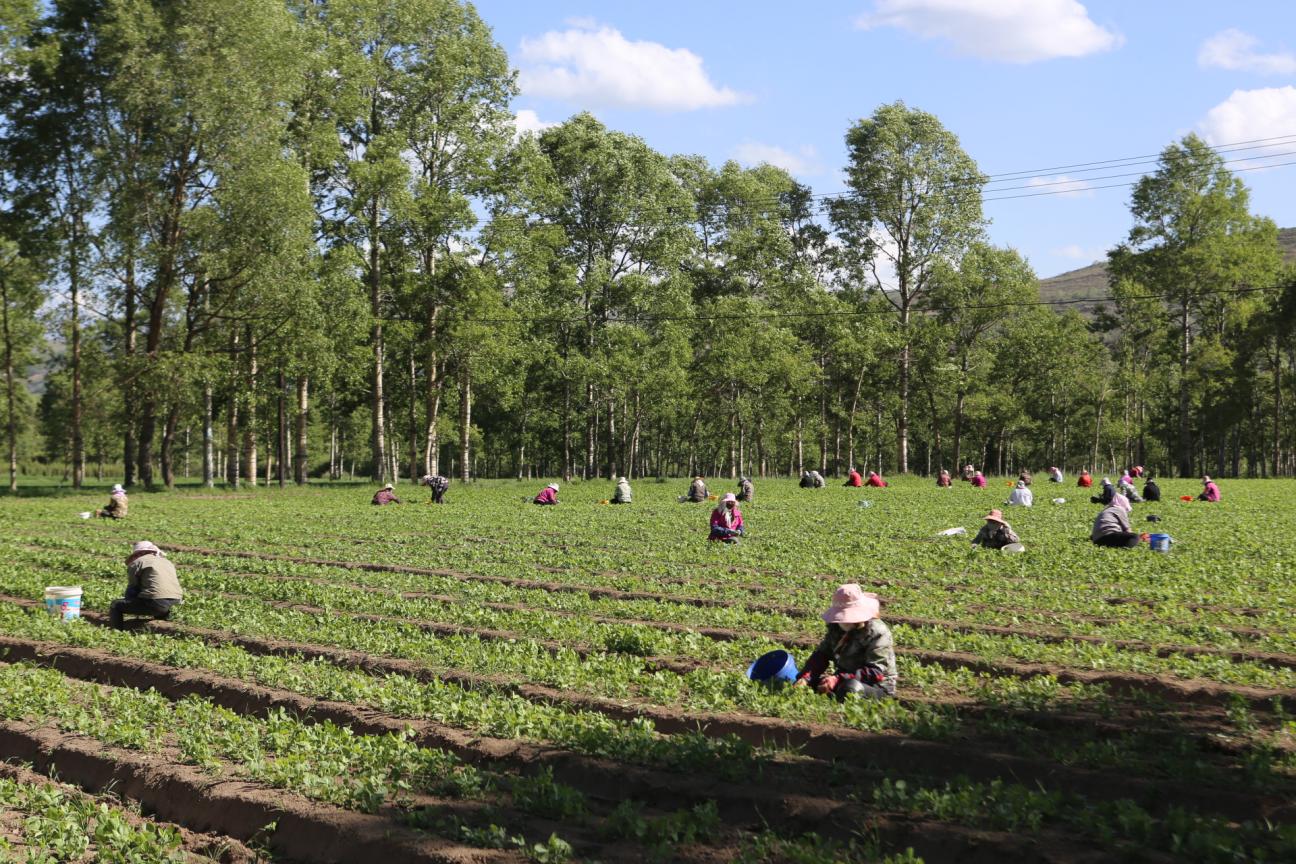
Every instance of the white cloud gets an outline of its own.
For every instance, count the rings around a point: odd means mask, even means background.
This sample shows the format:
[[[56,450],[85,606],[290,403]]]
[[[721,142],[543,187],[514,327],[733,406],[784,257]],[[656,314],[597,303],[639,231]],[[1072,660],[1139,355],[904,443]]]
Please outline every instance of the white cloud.
[[[529,109],[523,109],[518,111],[515,117],[516,137],[529,133],[538,133],[560,124],[556,122],[542,121],[536,111]]]
[[[560,99],[578,103],[582,107],[610,107],[649,108],[664,111],[692,110],[737,104],[748,99],[743,94],[712,82],[703,67],[702,58],[685,48],[672,49],[656,42],[628,40],[615,28],[586,26],[594,22],[580,20],[569,30],[548,32],[536,38],[523,38],[521,46],[520,88],[527,95]]]
[[[1226,29],[1206,40],[1202,45],[1198,54],[1199,66],[1277,75],[1287,75],[1296,74],[1296,54],[1285,52],[1264,54],[1253,50],[1260,43],[1256,37],[1236,29]]]
[[[1207,143],[1216,146],[1284,137],[1285,141],[1273,141],[1268,147],[1246,147],[1247,154],[1259,159],[1290,153],[1296,145],[1296,88],[1289,85],[1284,87],[1234,91],[1226,100],[1212,108],[1198,124],[1198,129]],[[1235,163],[1229,167],[1240,168],[1266,164],[1249,160]],[[1232,160],[1242,157],[1227,153],[1223,157]]]
[[[1115,49],[1124,42],[1122,35],[1092,22],[1085,7],[1076,0],[876,0],[874,11],[857,18],[856,25],[862,29],[895,27],[929,39],[940,39],[950,42],[958,53],[983,59],[1014,63],[1028,63],[1062,57],[1078,57]]]
[[[1106,255],[1105,250],[1099,247],[1088,249],[1078,244],[1069,244],[1049,251],[1055,256],[1074,260],[1092,262],[1101,259]]]
[[[794,153],[778,146],[749,141],[736,146],[732,152],[733,157],[742,164],[752,166],[765,163],[781,168],[794,175],[803,176],[812,176],[823,172],[815,148],[807,145],[800,148]]]
[[[1037,188],[1042,192],[1046,192],[1062,197],[1093,197],[1092,184],[1084,180],[1072,178],[1066,175],[1050,176],[1046,175],[1032,176],[1027,180],[1026,187]],[[991,189],[989,194],[994,194]]]

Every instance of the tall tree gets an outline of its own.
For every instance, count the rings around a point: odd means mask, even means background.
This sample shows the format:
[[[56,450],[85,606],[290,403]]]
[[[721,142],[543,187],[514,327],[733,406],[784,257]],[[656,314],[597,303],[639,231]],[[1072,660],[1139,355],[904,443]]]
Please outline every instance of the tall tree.
[[[845,134],[849,160],[846,171],[850,194],[831,203],[830,218],[842,243],[841,268],[847,279],[857,284],[867,283],[884,295],[896,312],[902,338],[898,360],[897,468],[902,474],[909,470],[911,370],[911,341],[904,337],[917,306],[930,287],[932,276],[942,264],[958,261],[971,243],[979,237],[984,227],[980,191],[985,179],[952,133],[945,129],[935,116],[897,102],[879,107],[870,118],[859,121]]]
[[[1224,159],[1193,133],[1163,151],[1156,171],[1137,182],[1130,202],[1134,223],[1126,240],[1109,253],[1109,273],[1114,282],[1124,280],[1164,299],[1165,318],[1178,371],[1176,460],[1180,477],[1195,474],[1192,416],[1192,365],[1195,338],[1212,316],[1217,319],[1234,302],[1227,291],[1271,284],[1281,262],[1273,221],[1250,214],[1248,189],[1224,165]]]

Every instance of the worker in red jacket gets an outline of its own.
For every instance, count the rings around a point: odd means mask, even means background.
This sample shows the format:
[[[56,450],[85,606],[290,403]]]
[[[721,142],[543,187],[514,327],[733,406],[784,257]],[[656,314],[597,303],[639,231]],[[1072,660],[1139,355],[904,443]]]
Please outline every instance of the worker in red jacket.
[[[849,472],[848,478],[844,485],[848,487],[861,487],[863,484],[863,479],[859,472],[854,468],[852,467]]]
[[[871,471],[865,484],[870,487],[881,488],[888,486],[887,482],[881,478],[877,472]]]

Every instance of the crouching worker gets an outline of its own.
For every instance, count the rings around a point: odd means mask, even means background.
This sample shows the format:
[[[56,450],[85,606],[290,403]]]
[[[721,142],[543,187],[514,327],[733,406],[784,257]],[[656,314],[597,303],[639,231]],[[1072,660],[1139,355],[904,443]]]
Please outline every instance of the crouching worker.
[[[443,504],[443,497],[449,486],[449,479],[440,475],[426,475],[419,481],[424,485],[429,487],[431,494],[431,503],[438,504]]]
[[[987,549],[1002,549],[1013,544],[1019,544],[1020,540],[1011,527],[1003,518],[1002,510],[992,509],[985,518],[985,522],[972,541],[972,546],[980,546]]]
[[[182,602],[182,591],[175,568],[156,545],[148,541],[141,541],[134,544],[131,555],[126,559],[127,585],[124,596],[111,604],[109,612],[110,625],[116,629],[124,629],[124,615],[148,616],[160,620],[168,620],[172,608]]]
[[[708,499],[709,493],[702,475],[697,475],[693,480],[686,495],[677,500],[681,503],[700,503]]]
[[[738,502],[754,502],[754,486],[750,478],[744,476],[740,478],[740,490],[737,495]]]
[[[394,485],[389,483],[376,493],[371,501],[372,505],[379,506],[389,504],[402,504],[400,500],[394,493]]]
[[[611,504],[632,504],[632,490],[626,476],[620,476],[610,501]]]
[[[897,676],[892,634],[886,624],[879,618],[880,604],[877,595],[862,591],[859,584],[841,585],[834,594],[831,605],[822,617],[828,626],[822,641],[807,661],[796,682],[796,686],[813,686],[818,693],[831,694],[841,699],[853,696],[867,698],[885,698],[895,695]],[[833,668],[833,674],[825,674],[830,664]]]
[[[709,541],[716,541],[728,543],[736,543],[739,537],[744,536],[744,526],[742,514],[737,506],[737,497],[733,494],[728,492],[723,498],[720,503],[713,511],[710,518],[710,530]]]
[[[533,504],[551,506],[558,504],[557,495],[559,488],[559,484],[555,483],[549,483],[533,500]]]
[[[96,517],[104,518],[121,519],[127,517],[128,507],[128,499],[124,488],[119,484],[115,484],[112,488],[108,505],[104,508],[93,511]]]
[[[1132,506],[1124,495],[1116,494],[1110,503],[1096,516],[1091,533],[1091,539],[1094,544],[1105,547],[1130,548],[1138,546],[1140,542],[1140,535],[1132,531],[1129,516]]]

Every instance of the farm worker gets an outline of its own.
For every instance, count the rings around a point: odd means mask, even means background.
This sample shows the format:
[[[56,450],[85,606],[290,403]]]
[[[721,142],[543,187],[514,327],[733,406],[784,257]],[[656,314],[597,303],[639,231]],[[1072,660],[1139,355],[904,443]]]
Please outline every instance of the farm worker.
[[[892,633],[879,617],[880,603],[876,594],[862,591],[859,584],[841,585],[835,592],[830,607],[821,615],[828,626],[825,635],[806,663],[796,682],[796,686],[813,686],[817,692],[843,699],[852,696],[867,698],[885,698],[895,695],[897,676]],[[825,674],[831,662],[834,674]]]
[[[443,504],[443,497],[449,486],[449,480],[443,476],[439,475],[426,475],[420,479],[420,483],[429,487],[432,497],[431,502],[437,504]]]
[[[987,484],[986,478],[984,476],[981,471],[976,471],[971,480],[972,485],[976,488],[986,488]]]
[[[124,488],[119,484],[114,484],[111,490],[109,504],[104,508],[94,511],[96,517],[119,519],[127,517],[128,508],[128,499]]]
[[[950,488],[952,484],[952,479],[948,469],[942,469],[937,479],[937,486],[941,488]]]
[[[1143,493],[1143,499],[1148,502],[1159,502],[1161,499],[1161,492],[1151,473],[1149,473],[1145,482]]]
[[[710,530],[709,541],[718,541],[728,543],[735,543],[744,533],[744,524],[742,515],[737,505],[737,497],[732,493],[727,493],[713,511],[710,518]]]
[[[811,478],[809,470],[803,470],[802,474],[799,481],[799,488],[813,488],[813,479]]]
[[[1140,465],[1136,465],[1131,468],[1130,472],[1134,478],[1141,478],[1144,474],[1145,468]],[[1150,480],[1150,474],[1149,477]]]
[[[1099,495],[1095,496],[1091,496],[1091,503],[1103,504],[1105,506],[1110,504],[1116,492],[1109,478],[1104,477],[1102,481],[1102,489]]]
[[[970,463],[964,466],[962,474],[962,480],[966,482],[972,482],[975,473],[974,468]]]
[[[550,483],[535,497],[533,503],[537,505],[556,505],[559,503],[557,499],[557,494],[559,490],[559,484],[555,483]]]
[[[863,485],[863,479],[859,472],[853,466],[849,472],[848,477],[843,486],[859,488]]]
[[[814,488],[826,488],[826,481],[820,473],[815,470],[811,470],[809,473]]]
[[[1091,541],[1099,546],[1125,548],[1134,548],[1140,543],[1140,534],[1132,532],[1129,515],[1133,507],[1124,495],[1116,494],[1109,505],[1102,510],[1095,519],[1091,533]]]
[[[1033,494],[1024,481],[1018,480],[1015,487],[1006,503],[1010,506],[1022,506],[1029,507],[1033,506]]]
[[[394,495],[394,485],[389,483],[376,493],[373,497],[371,504],[378,506],[389,504],[398,504],[403,503]]]
[[[1077,482],[1077,486],[1081,488],[1090,488],[1092,485],[1092,478],[1087,469],[1083,469],[1078,477]]]
[[[609,502],[613,504],[628,504],[632,503],[632,491],[629,483],[626,477],[620,476],[618,480],[615,490]]]
[[[1020,543],[1020,540],[1011,527],[1003,518],[1002,511],[996,508],[991,510],[985,518],[985,522],[972,541],[972,546],[980,546],[987,549],[1001,549],[1011,544]]]
[[[1023,469],[1019,474],[1019,482],[1023,482],[1026,486],[1030,486],[1032,482],[1032,474],[1027,470]]]
[[[1133,480],[1127,472],[1117,484],[1117,492],[1124,495],[1132,502],[1140,502],[1143,500],[1138,494],[1134,485]]]
[[[1056,466],[1052,466],[1049,471],[1049,482],[1056,483],[1060,483],[1064,482],[1064,476],[1062,471]]]
[[[1210,502],[1218,502],[1221,498],[1219,487],[1212,480],[1209,476],[1203,476],[1202,480],[1203,484],[1203,490],[1198,497],[1198,500]]]
[[[697,475],[693,480],[686,495],[678,500],[681,502],[699,503],[707,500],[709,493],[703,479],[702,475]]]
[[[751,480],[743,475],[740,479],[740,490],[737,496],[738,501],[743,502],[750,502],[754,501],[754,486]]]
[[[158,547],[149,541],[140,541],[133,545],[131,554],[125,559],[128,581],[123,598],[113,601],[110,607],[109,618],[111,626],[117,629],[124,629],[124,614],[147,616],[162,620],[169,618],[172,607],[181,603],[183,594],[174,565],[169,561]]]

